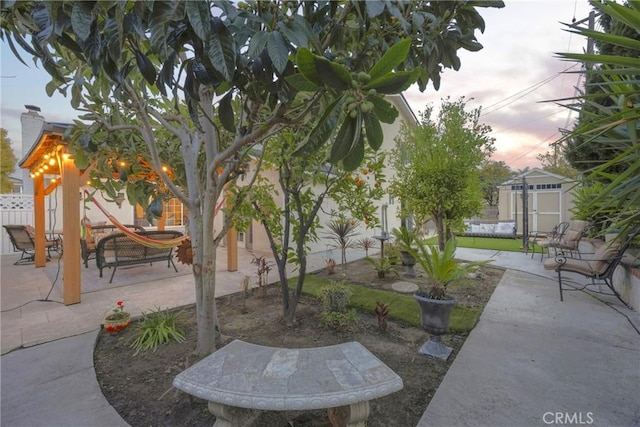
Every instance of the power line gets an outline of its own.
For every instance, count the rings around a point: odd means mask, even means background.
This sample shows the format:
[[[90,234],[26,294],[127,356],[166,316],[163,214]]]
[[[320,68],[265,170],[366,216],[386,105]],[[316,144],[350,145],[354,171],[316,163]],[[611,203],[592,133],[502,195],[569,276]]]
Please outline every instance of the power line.
[[[577,66],[577,63],[569,67],[526,88],[495,103],[490,105],[482,110],[480,117],[484,117],[509,105],[529,94],[534,91],[545,85],[564,74],[568,71]],[[503,105],[497,107],[492,110],[487,112],[487,110],[512,98],[512,100]]]

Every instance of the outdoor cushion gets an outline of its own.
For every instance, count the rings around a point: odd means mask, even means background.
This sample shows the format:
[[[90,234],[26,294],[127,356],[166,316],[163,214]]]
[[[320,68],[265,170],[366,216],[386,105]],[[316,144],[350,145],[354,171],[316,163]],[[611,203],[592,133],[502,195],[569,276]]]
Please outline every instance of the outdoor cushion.
[[[495,227],[495,233],[506,234],[512,234],[514,229],[514,223],[497,223]]]

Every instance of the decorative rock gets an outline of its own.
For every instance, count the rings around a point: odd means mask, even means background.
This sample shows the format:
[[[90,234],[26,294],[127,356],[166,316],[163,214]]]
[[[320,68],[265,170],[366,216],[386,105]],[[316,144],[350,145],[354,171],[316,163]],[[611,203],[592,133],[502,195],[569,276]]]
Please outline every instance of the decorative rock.
[[[405,293],[409,294],[418,291],[418,287],[415,283],[402,281],[398,281],[400,282],[396,282],[391,285],[392,289],[396,291],[401,293]]]

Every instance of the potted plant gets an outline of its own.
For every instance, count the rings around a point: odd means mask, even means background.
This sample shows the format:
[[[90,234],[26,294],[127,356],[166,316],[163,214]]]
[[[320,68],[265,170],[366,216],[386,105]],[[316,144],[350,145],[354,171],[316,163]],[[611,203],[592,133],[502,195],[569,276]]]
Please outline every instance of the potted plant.
[[[413,267],[417,263],[412,253],[412,249],[415,249],[416,243],[418,241],[416,233],[403,226],[402,227],[393,229],[392,233],[395,238],[400,250],[402,257],[402,263],[406,268],[403,276],[414,278],[416,274]]]
[[[415,247],[408,248],[418,264],[424,272],[426,281],[418,283],[420,290],[413,295],[421,308],[422,324],[423,329],[429,333],[429,340],[420,348],[419,353],[444,360],[448,359],[452,349],[441,344],[441,336],[449,332],[449,324],[451,311],[456,303],[455,299],[447,295],[447,286],[465,277],[479,266],[487,263],[490,261],[463,263],[455,259],[456,243],[455,239],[450,239],[446,242],[444,251],[440,251],[436,245],[428,245],[416,239]]]
[[[123,330],[131,324],[131,316],[129,312],[124,311],[124,305],[123,301],[117,301],[116,307],[110,310],[110,314],[106,315],[103,321],[103,326],[106,331],[113,334],[121,332]]]

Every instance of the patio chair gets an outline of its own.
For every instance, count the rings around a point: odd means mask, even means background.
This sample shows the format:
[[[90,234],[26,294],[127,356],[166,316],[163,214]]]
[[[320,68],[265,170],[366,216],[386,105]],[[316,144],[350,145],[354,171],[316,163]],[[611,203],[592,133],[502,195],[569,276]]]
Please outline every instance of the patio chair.
[[[21,258],[13,264],[15,265],[20,265],[34,262],[35,258],[35,243],[33,226],[28,225],[3,225],[8,234],[15,251],[21,251]],[[58,250],[59,246],[59,242],[56,240],[45,240],[45,246],[47,250],[47,259],[50,259],[51,253],[50,255],[51,250]]]
[[[532,259],[534,258],[535,252],[535,246],[538,245],[541,249],[541,261],[544,255],[545,249],[547,250],[547,255],[549,255],[549,249],[551,245],[558,244],[563,237],[565,233],[569,226],[569,222],[561,222],[555,226],[549,234],[544,234],[544,238],[541,240],[537,240],[539,232],[532,232],[536,236],[532,243]]]
[[[548,239],[550,240],[537,243],[542,248],[541,259],[542,260],[545,248],[547,251],[547,255],[550,255],[549,251],[552,247],[557,254],[559,250],[564,252],[568,251],[572,257],[575,251],[579,258],[581,255],[579,248],[580,241],[582,238],[588,227],[588,221],[574,220],[569,223],[568,226],[562,236],[556,240]]]
[[[544,261],[544,268],[547,270],[555,270],[558,275],[558,283],[560,295],[560,300],[563,301],[563,290],[581,290],[591,286],[598,286],[596,280],[606,285],[611,291],[625,306],[630,307],[622,298],[613,286],[612,277],[615,270],[620,263],[626,251],[633,240],[640,231],[640,227],[627,235],[624,240],[616,239],[610,242],[603,244],[594,254],[592,258],[587,259],[577,258],[566,256],[565,252],[558,251],[555,258],[549,258]],[[592,281],[581,287],[572,287],[568,289],[563,288],[563,274],[568,272],[577,273]],[[564,278],[565,283],[571,280]]]

